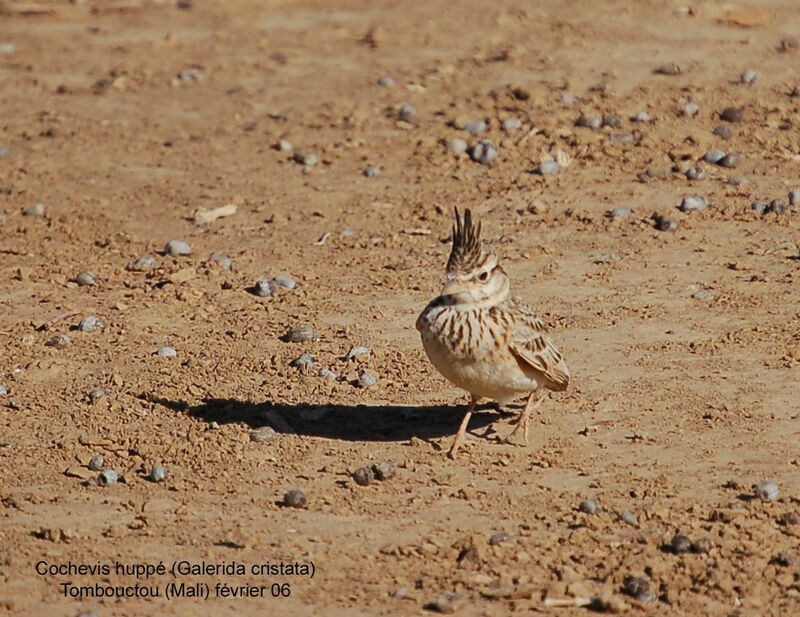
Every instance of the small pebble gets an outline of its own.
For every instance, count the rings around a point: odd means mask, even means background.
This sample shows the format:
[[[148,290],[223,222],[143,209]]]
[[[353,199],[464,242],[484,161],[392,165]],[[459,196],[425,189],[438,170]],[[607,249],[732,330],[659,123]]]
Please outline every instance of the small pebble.
[[[40,216],[44,215],[45,211],[45,206],[41,203],[35,203],[27,208],[23,211],[24,216]]]
[[[560,169],[558,162],[554,160],[549,160],[540,162],[536,169],[536,173],[543,176],[548,175],[552,175],[558,173]]]
[[[573,105],[577,100],[575,96],[569,93],[563,93],[560,98],[561,105],[569,106]]]
[[[788,200],[790,205],[800,205],[800,189],[795,189],[790,191],[788,195]]]
[[[345,360],[351,360],[356,358],[359,356],[372,354],[372,350],[370,348],[363,346],[353,346],[348,352],[345,357]]]
[[[755,486],[754,492],[755,496],[762,500],[769,501],[775,501],[778,497],[779,489],[776,483],[769,481],[764,481]]]
[[[680,63],[672,62],[658,66],[655,70],[655,73],[663,75],[679,75],[685,72],[686,66]]]
[[[703,167],[698,166],[694,166],[687,169],[686,174],[687,179],[692,180],[700,180],[706,177],[706,173]]]
[[[145,271],[149,270],[153,268],[155,264],[155,258],[151,256],[146,256],[131,260],[126,266],[126,270],[131,271]]]
[[[751,203],[751,210],[755,211],[761,214],[763,214],[768,207],[768,203],[761,200],[757,200]]]
[[[658,216],[654,218],[655,222],[655,226],[658,231],[674,231],[678,229],[679,225],[679,221],[673,217],[668,217]]]
[[[377,382],[377,378],[369,372],[365,371],[361,371],[359,375],[358,381],[358,385],[363,388],[368,388],[374,386]]]
[[[191,248],[189,244],[183,241],[177,240],[171,240],[165,246],[164,253],[171,256],[187,256],[191,255]]]
[[[364,169],[363,175],[368,178],[378,177],[381,173],[381,169],[377,167],[371,166]]]
[[[522,128],[522,124],[521,120],[515,117],[509,117],[504,119],[502,125],[503,129],[507,132],[516,132]]]
[[[785,200],[781,198],[776,198],[778,199],[773,199],[765,209],[764,212],[765,214],[769,213],[784,214],[788,208],[787,204]]]
[[[105,464],[105,459],[103,455],[97,455],[92,457],[88,464],[88,468],[93,471],[101,471]]]
[[[455,612],[461,599],[460,595],[454,592],[447,591],[438,596],[436,600],[425,607],[425,608],[444,614],[451,614]]]
[[[713,131],[713,133],[724,140],[728,140],[732,135],[732,131],[729,125],[718,125]]]
[[[375,481],[375,476],[373,470],[369,467],[365,466],[357,469],[353,472],[352,476],[354,480],[358,485],[362,486],[366,486],[371,484]]]
[[[448,149],[455,154],[458,155],[465,153],[468,149],[468,145],[466,141],[460,138],[453,138],[448,144]]]
[[[316,340],[314,329],[307,325],[302,325],[300,326],[292,327],[283,335],[283,340],[287,342],[308,342]]]
[[[622,521],[630,525],[636,525],[638,521],[636,515],[629,511],[625,511],[621,513],[620,518]]]
[[[648,593],[650,589],[650,585],[648,581],[642,578],[634,577],[625,577],[623,585],[623,592],[628,595],[633,597],[637,597],[643,594]]]
[[[613,134],[609,136],[610,143],[623,144],[627,144],[634,143],[636,137],[631,133],[621,133],[617,134]]]
[[[797,49],[798,45],[798,41],[796,37],[792,36],[786,36],[781,39],[779,47],[780,51],[786,52],[791,51]]]
[[[720,114],[720,119],[728,122],[735,123],[741,122],[743,119],[743,108],[739,107],[731,106],[724,109]]]
[[[104,397],[108,394],[106,390],[101,388],[96,388],[89,392],[88,397],[91,403],[94,404],[100,399]]]
[[[602,120],[598,117],[594,117],[586,116],[582,114],[576,122],[576,126],[593,129],[599,129],[602,124]]]
[[[102,486],[110,486],[115,484],[118,479],[118,475],[116,471],[112,469],[108,469],[103,471],[99,473],[98,478],[99,484]]]
[[[735,175],[728,178],[727,183],[734,186],[739,186],[744,185],[749,183],[749,180],[744,176]]]
[[[289,289],[293,289],[296,288],[296,283],[294,279],[290,276],[286,274],[278,274],[272,279],[275,285]]]
[[[689,195],[684,197],[679,207],[680,210],[684,212],[702,211],[707,208],[708,202],[706,198],[700,195]]]
[[[160,348],[156,351],[156,355],[160,357],[177,357],[177,352],[173,347],[165,346]]]
[[[728,168],[734,168],[738,167],[741,162],[741,155],[737,153],[729,153],[719,160],[717,164],[723,167]]]
[[[335,379],[337,378],[337,374],[332,371],[331,370],[326,368],[321,368],[318,374],[318,377],[325,379]]]
[[[263,278],[257,281],[254,287],[254,291],[255,295],[262,297],[270,296],[276,290],[276,285],[272,279]]]
[[[393,596],[395,598],[402,598],[406,596],[407,594],[407,589],[404,587],[399,587],[394,591]]]
[[[299,489],[294,489],[287,491],[284,495],[283,502],[285,506],[295,508],[302,508],[306,506],[307,500],[305,493]]]
[[[7,389],[4,385],[0,384],[0,395],[6,395],[8,394],[8,390]]]
[[[234,267],[232,261],[227,255],[217,252],[212,253],[210,258],[212,262],[218,263],[221,268],[226,271],[233,271]]]
[[[68,348],[71,344],[71,339],[67,335],[63,334],[57,334],[48,339],[45,343],[46,346],[54,347],[57,349],[64,349]]]
[[[477,135],[482,133],[486,131],[487,127],[486,122],[482,120],[476,120],[465,123],[464,130],[472,135]]]
[[[165,481],[167,477],[167,472],[166,468],[160,465],[157,465],[152,468],[148,478],[151,482],[158,483]]]
[[[493,546],[503,543],[511,541],[511,537],[507,533],[503,531],[499,531],[492,534],[489,539],[488,543]]]
[[[104,322],[99,318],[95,316],[88,316],[83,318],[79,324],[79,330],[83,332],[95,332],[102,331],[106,326]]]
[[[692,295],[693,298],[697,300],[703,300],[712,299],[713,295],[710,291],[706,290],[700,290]]]
[[[89,286],[96,285],[97,281],[97,275],[92,272],[86,271],[88,272],[82,272],[77,275],[75,280],[79,286]]]
[[[699,112],[699,107],[696,103],[692,102],[688,102],[684,107],[683,111],[685,115],[691,117],[695,117]]]
[[[725,152],[718,149],[712,149],[707,152],[703,157],[704,161],[709,163],[716,164],[720,161],[726,156]]]
[[[305,353],[300,356],[291,362],[290,366],[300,369],[313,368],[316,364],[312,354]]]
[[[692,543],[690,539],[686,536],[679,534],[675,534],[670,543],[670,547],[673,553],[678,554],[689,552],[692,548]]]
[[[641,123],[645,123],[650,121],[650,115],[645,111],[638,111],[631,119],[631,121]]]
[[[597,501],[593,499],[585,499],[580,502],[579,506],[579,510],[584,513],[592,515],[597,513],[601,509]]]
[[[250,440],[255,443],[271,443],[277,436],[276,430],[269,426],[264,426],[254,430],[250,434]]]
[[[617,115],[613,114],[603,115],[602,121],[602,125],[610,127],[616,129],[620,128],[621,124],[621,118]]]
[[[698,553],[705,554],[709,553],[712,549],[714,545],[713,541],[708,537],[703,537],[694,542],[692,547],[694,552]]]
[[[13,55],[15,52],[15,47],[14,43],[8,42],[0,43],[0,52],[4,55]]]
[[[620,206],[621,207],[616,207],[609,211],[608,216],[613,219],[626,219],[630,217],[633,213],[632,209],[628,207]]]
[[[752,85],[756,81],[758,74],[755,70],[751,69],[746,69],[740,76],[740,83],[747,85]]]
[[[406,122],[410,124],[416,124],[418,120],[418,115],[416,109],[411,105],[407,103],[403,103],[400,107],[398,111],[398,117],[400,121]]]
[[[288,152],[293,149],[293,145],[289,141],[285,139],[280,139],[275,146],[275,150],[282,152]]]
[[[498,155],[498,151],[489,140],[483,140],[474,145],[470,153],[471,158],[475,161],[485,165],[490,164]]]
[[[312,153],[306,153],[302,151],[296,151],[293,156],[293,160],[298,163],[307,167],[312,167],[318,163],[318,159],[316,155]]]
[[[397,472],[397,468],[395,464],[390,461],[382,461],[373,465],[372,469],[377,480],[382,481],[388,480],[396,476]]]
[[[386,87],[392,87],[395,83],[394,79],[392,77],[388,76],[382,76],[378,79],[377,83],[381,86]]]

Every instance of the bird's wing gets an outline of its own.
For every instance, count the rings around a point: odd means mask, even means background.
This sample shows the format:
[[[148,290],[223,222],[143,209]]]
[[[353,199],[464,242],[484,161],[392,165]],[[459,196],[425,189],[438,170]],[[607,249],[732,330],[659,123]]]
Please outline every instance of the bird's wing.
[[[552,390],[561,391],[566,389],[570,380],[570,374],[563,357],[547,334],[547,328],[543,321],[534,315],[527,307],[518,304],[515,308],[516,319],[509,341],[510,348],[524,369],[528,367],[542,374],[548,380],[547,387]]]

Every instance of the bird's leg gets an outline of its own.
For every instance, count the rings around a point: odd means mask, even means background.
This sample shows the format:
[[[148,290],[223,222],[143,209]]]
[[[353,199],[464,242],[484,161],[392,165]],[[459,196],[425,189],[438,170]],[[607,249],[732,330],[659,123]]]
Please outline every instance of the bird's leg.
[[[541,401],[541,396],[538,389],[530,393],[524,409],[520,415],[514,429],[508,436],[505,441],[509,443],[519,430],[522,429],[524,442],[526,445],[528,442],[528,433],[530,413],[540,405]]]
[[[478,397],[472,395],[470,404],[468,409],[455,436],[454,440],[448,454],[449,458],[454,459],[460,444],[463,439],[465,433],[471,416],[473,412],[478,399]]]

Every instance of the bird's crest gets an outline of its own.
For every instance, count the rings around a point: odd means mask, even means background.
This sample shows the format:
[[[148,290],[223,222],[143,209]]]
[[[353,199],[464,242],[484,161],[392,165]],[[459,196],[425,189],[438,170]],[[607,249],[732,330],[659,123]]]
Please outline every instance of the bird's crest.
[[[453,245],[446,269],[448,274],[467,273],[472,271],[482,263],[484,255],[480,237],[481,223],[473,224],[470,208],[465,210],[463,217],[459,214],[458,209],[454,208],[456,222],[453,228]]]

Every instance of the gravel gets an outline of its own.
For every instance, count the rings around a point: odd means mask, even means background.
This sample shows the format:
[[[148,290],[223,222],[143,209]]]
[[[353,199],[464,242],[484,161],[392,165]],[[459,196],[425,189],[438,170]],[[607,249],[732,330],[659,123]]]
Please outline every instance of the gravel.
[[[631,512],[627,511],[623,511],[620,515],[620,519],[627,524],[632,525],[637,525],[638,521],[636,515]]]
[[[226,255],[218,252],[212,253],[210,258],[212,262],[218,263],[223,270],[231,272],[234,268],[232,260]]]
[[[704,168],[699,166],[694,166],[687,169],[686,174],[687,179],[692,180],[702,180],[706,175]]]
[[[167,477],[167,472],[166,468],[160,465],[157,465],[152,468],[148,478],[152,482],[157,483],[164,482]]]
[[[704,289],[696,292],[691,297],[698,300],[704,300],[713,299],[713,294],[709,291]]]
[[[765,212],[768,206],[767,202],[761,200],[757,200],[751,203],[751,210],[755,211],[761,214]]]
[[[293,278],[287,274],[277,274],[272,280],[276,286],[283,287],[287,289],[295,289],[297,284]]]
[[[416,109],[411,105],[407,103],[403,103],[400,107],[398,111],[398,120],[412,124],[416,124],[418,121],[418,114]]]
[[[75,279],[76,283],[80,286],[89,286],[96,285],[97,281],[97,275],[89,271],[78,273]]]
[[[369,372],[365,371],[360,371],[358,379],[358,385],[362,388],[368,388],[374,386],[377,382],[377,378]]]
[[[337,374],[327,368],[322,368],[318,373],[318,377],[325,379],[337,379]]]
[[[718,125],[713,131],[713,133],[724,140],[728,140],[732,135],[732,131],[729,125]]]
[[[166,254],[174,257],[181,256],[189,256],[192,252],[189,244],[180,240],[171,240],[165,245],[164,252]]]
[[[788,195],[788,200],[790,205],[800,205],[800,189],[795,189],[790,191]]]
[[[101,471],[105,464],[105,459],[103,455],[97,455],[92,457],[88,464],[88,468],[93,471]]]
[[[368,355],[372,354],[372,349],[368,347],[362,346],[353,346],[348,352],[345,357],[345,360],[351,360],[363,355]]]
[[[91,404],[95,404],[99,400],[104,397],[109,396],[106,390],[102,388],[95,388],[89,392],[88,397]]]
[[[785,200],[781,198],[776,198],[771,201],[764,211],[765,215],[767,213],[784,214],[788,208],[787,204]]]
[[[110,486],[115,484],[118,480],[118,475],[116,471],[112,469],[101,471],[98,476],[98,481],[101,486]]]
[[[438,596],[434,602],[425,605],[426,609],[444,614],[450,614],[455,613],[460,604],[462,597],[460,594],[453,592],[447,591]]]
[[[679,207],[681,211],[685,212],[704,211],[708,206],[708,202],[706,198],[697,194],[684,197]]]
[[[588,116],[582,114],[576,122],[576,126],[586,128],[595,129],[599,129],[602,125],[602,121],[600,117]]]
[[[608,114],[603,116],[602,121],[602,125],[610,127],[615,129],[619,129],[621,125],[621,119],[618,115],[612,114]]]
[[[506,542],[510,542],[511,538],[508,533],[503,531],[499,531],[492,534],[488,541],[489,545],[495,546]]]
[[[396,476],[397,472],[397,468],[395,464],[390,461],[380,461],[372,466],[375,478],[380,481],[388,480]]]
[[[488,165],[498,157],[498,151],[489,140],[480,140],[471,150],[470,155],[473,160],[482,164]]]
[[[628,207],[620,206],[621,207],[616,207],[609,211],[608,214],[609,218],[616,219],[626,219],[631,217],[633,213],[632,209]]]
[[[753,69],[746,69],[740,76],[740,83],[747,85],[752,85],[756,80],[759,74]]]
[[[600,505],[596,500],[592,499],[585,499],[580,502],[579,507],[580,511],[591,515],[595,514],[600,511]]]
[[[316,364],[313,356],[307,353],[303,353],[303,354],[291,362],[290,366],[301,370],[313,368]]]
[[[395,83],[394,79],[392,77],[388,76],[382,76],[378,79],[377,83],[381,86],[386,87],[392,87]]]
[[[257,281],[254,286],[253,290],[256,295],[260,297],[266,297],[272,295],[276,289],[276,285],[272,279],[265,278]]]
[[[143,256],[145,257],[136,258],[130,261],[126,266],[126,270],[131,271],[136,271],[138,272],[151,270],[154,266],[156,261],[153,256]]]
[[[730,176],[727,180],[727,183],[734,186],[739,186],[744,185],[749,183],[749,179],[744,176],[739,175]]]
[[[709,163],[716,164],[723,159],[727,155],[724,151],[717,149],[712,149],[705,153],[703,157],[704,161]]]
[[[375,476],[373,471],[371,467],[364,466],[355,470],[352,475],[353,478],[356,483],[361,486],[366,486],[371,484],[375,481]]]
[[[686,553],[692,550],[693,545],[691,540],[687,536],[679,534],[675,534],[670,542],[670,548],[673,553],[677,554]]]
[[[566,106],[570,106],[574,104],[577,100],[575,96],[569,93],[563,93],[559,99],[561,104]]]
[[[484,133],[487,129],[487,125],[485,121],[481,120],[472,120],[474,121],[467,122],[464,127],[464,130],[474,136]]]
[[[522,128],[522,124],[521,120],[515,117],[509,117],[504,119],[502,125],[503,130],[510,133],[518,131]]]
[[[314,166],[318,163],[318,159],[316,155],[312,153],[307,153],[301,150],[297,150],[292,157],[295,162],[309,168]]]
[[[85,332],[98,332],[103,330],[106,326],[104,322],[99,318],[95,316],[88,316],[83,318],[80,322],[78,327],[80,331]]]
[[[177,357],[177,352],[173,347],[167,346],[163,346],[156,351],[155,354],[160,357]]]
[[[277,433],[271,426],[265,426],[253,430],[250,434],[250,441],[257,443],[269,443],[273,441],[277,438]]]
[[[43,216],[45,213],[45,206],[41,203],[35,203],[26,208],[23,212],[24,216]]]
[[[650,591],[650,585],[648,581],[642,578],[634,577],[625,577],[622,590],[625,594],[636,598],[637,597]]]
[[[777,483],[770,481],[763,481],[754,487],[754,492],[755,496],[762,500],[769,501],[773,501],[777,499],[779,494],[779,489]]]
[[[787,36],[782,38],[779,44],[779,51],[786,52],[796,50],[798,47],[798,39],[793,36]]]
[[[363,175],[368,178],[378,177],[381,173],[381,169],[377,167],[371,166],[363,170]]]
[[[741,155],[737,153],[729,153],[724,156],[717,164],[723,167],[728,168],[735,168],[739,166],[741,162]]]
[[[654,217],[655,228],[659,231],[671,232],[677,230],[679,226],[679,221],[673,217],[665,217],[658,215]]]
[[[3,385],[0,384],[0,395],[7,395],[8,393],[8,392],[7,388]]]
[[[741,122],[743,119],[743,107],[729,106],[723,110],[720,114],[720,119],[728,122],[735,123]]]
[[[70,337],[64,334],[58,334],[49,338],[45,343],[46,346],[53,347],[60,350],[65,349],[71,346],[71,341]]]
[[[549,160],[540,162],[536,169],[536,173],[543,176],[548,175],[552,175],[558,173],[560,169],[558,162],[554,160]]]
[[[468,145],[466,141],[460,138],[453,138],[448,144],[448,149],[455,154],[458,155],[465,153],[468,149]]]
[[[284,494],[283,500],[283,504],[288,507],[297,508],[304,508],[307,504],[307,499],[305,493],[299,489],[291,489]]]
[[[699,539],[693,543],[692,548],[694,552],[704,554],[709,553],[712,549],[714,545],[713,541],[709,537],[705,537]]]
[[[307,342],[314,341],[316,338],[313,328],[307,325],[302,325],[289,328],[283,337],[283,340],[287,342]]]
[[[288,140],[284,139],[280,139],[275,145],[274,147],[277,151],[282,152],[288,152],[293,150],[293,145]]]
[[[638,111],[631,119],[632,122],[643,123],[649,122],[650,118],[649,114],[645,111]]]
[[[189,67],[179,72],[178,78],[182,81],[191,83],[196,82],[203,81],[205,77],[203,72],[201,68],[197,67]]]
[[[696,103],[692,102],[688,102],[684,107],[683,111],[684,115],[691,117],[695,117],[699,112],[699,107]]]

